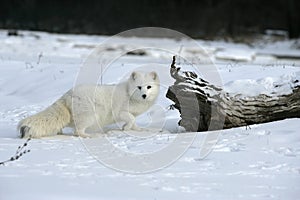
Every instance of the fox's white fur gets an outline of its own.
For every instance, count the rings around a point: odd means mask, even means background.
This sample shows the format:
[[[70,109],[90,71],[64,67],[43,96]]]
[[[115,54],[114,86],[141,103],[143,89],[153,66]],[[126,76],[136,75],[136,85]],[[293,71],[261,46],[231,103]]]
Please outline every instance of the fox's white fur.
[[[87,128],[98,126],[102,128],[107,125],[113,124],[119,122],[125,122],[122,130],[140,130],[135,123],[135,118],[149,109],[154,103],[159,93],[159,78],[156,72],[145,73],[139,72],[132,72],[127,81],[114,85],[81,85],[71,89],[49,107],[43,111],[20,121],[18,127],[21,137],[39,137],[55,135],[61,133],[64,127],[73,127],[76,135],[84,137],[89,135],[85,133]]]

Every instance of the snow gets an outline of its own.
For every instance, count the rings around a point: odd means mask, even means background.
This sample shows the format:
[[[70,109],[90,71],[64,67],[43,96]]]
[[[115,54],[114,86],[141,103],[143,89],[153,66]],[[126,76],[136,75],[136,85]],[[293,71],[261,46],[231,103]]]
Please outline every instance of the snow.
[[[215,57],[218,59],[230,60],[247,61],[252,61],[254,59],[255,55],[255,53],[248,50],[242,50],[238,48],[236,49],[232,49],[223,51],[219,50],[220,51],[216,52]]]
[[[299,119],[292,119],[213,132],[191,133],[182,133],[183,129],[177,125],[179,118],[179,112],[167,108],[172,102],[165,98],[166,89],[175,81],[168,75],[173,51],[190,60],[177,59],[183,70],[192,68],[194,55],[200,55],[202,63],[198,72],[206,80],[224,87],[225,91],[235,94],[250,95],[254,96],[263,93],[269,95],[276,93],[285,94],[289,93],[293,85],[299,84],[300,66],[298,40],[287,40],[270,43],[258,42],[251,46],[221,41],[212,41],[196,40],[202,48],[196,48],[187,41],[153,38],[124,38],[120,37],[105,46],[101,46],[101,51],[107,53],[103,58],[109,60],[116,53],[147,46],[145,56],[125,55],[114,61],[102,78],[103,83],[116,83],[133,70],[139,68],[149,69],[158,71],[162,82],[160,95],[154,108],[148,113],[138,118],[137,123],[146,129],[140,133],[136,132],[123,133],[117,130],[117,125],[102,138],[109,138],[115,149],[123,150],[129,154],[105,154],[106,146],[101,146],[103,153],[97,156],[92,147],[97,139],[82,139],[68,135],[30,140],[27,147],[31,152],[22,156],[19,160],[0,166],[0,200],[25,199],[73,199],[238,199],[297,199],[300,195],[300,148]],[[39,32],[21,31],[22,36],[8,38],[6,29],[0,32],[0,161],[8,159],[25,140],[19,138],[15,127],[20,119],[38,112],[47,107],[75,84],[77,76],[85,63],[86,58],[95,53],[93,48],[109,39],[104,36],[68,35]],[[209,155],[202,159],[200,153],[204,139],[208,135],[220,134],[217,142]],[[151,172],[138,174],[130,172],[130,167],[137,167],[146,163]],[[150,161],[137,157],[128,163],[131,153],[140,156],[156,155]],[[121,168],[107,167],[108,161],[114,161]],[[209,61],[213,62],[221,81],[213,76],[216,72]],[[277,55],[284,55],[286,58],[278,58]],[[130,173],[125,172],[119,169],[127,169]],[[161,49],[163,45],[168,51]]]
[[[281,75],[280,77],[268,77],[256,80],[250,79],[248,79],[232,81],[228,83],[224,86],[225,91],[232,95],[236,94],[240,94],[242,90],[243,92],[242,95],[247,96],[257,96],[260,94],[264,94],[270,96],[284,95],[292,93],[292,89],[296,86],[300,85],[300,72],[291,72],[293,73]],[[243,88],[247,88],[248,89],[243,91],[243,89]]]

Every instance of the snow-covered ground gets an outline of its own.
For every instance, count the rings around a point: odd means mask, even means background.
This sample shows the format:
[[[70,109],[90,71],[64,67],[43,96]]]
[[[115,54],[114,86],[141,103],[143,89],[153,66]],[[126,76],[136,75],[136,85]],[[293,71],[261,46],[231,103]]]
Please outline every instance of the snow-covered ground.
[[[171,144],[178,135],[193,134],[195,138],[183,155],[170,165],[161,167],[158,171],[140,174],[124,173],[107,167],[97,160],[86,148],[85,139],[71,136],[58,136],[50,138],[32,139],[26,148],[32,151],[16,161],[0,166],[0,200],[19,199],[137,199],[289,199],[298,199],[300,195],[300,119],[289,119],[270,123],[237,128],[221,131],[217,144],[206,158],[200,159],[199,154],[202,142],[206,136],[216,132],[196,133],[179,133],[183,129],[178,127],[179,113],[175,110],[166,109],[172,102],[165,98],[167,87],[174,82],[169,75],[169,67],[172,55],[169,51],[178,53],[189,61],[177,60],[183,69],[189,69],[194,61],[187,59],[203,56],[205,51],[212,63],[203,62],[199,69],[202,74],[212,69],[206,67],[214,63],[226,90],[234,94],[255,95],[259,93],[272,94],[275,85],[282,84],[287,85],[300,77],[300,40],[269,42],[267,40],[257,41],[252,45],[230,43],[222,41],[212,41],[196,40],[202,48],[195,48],[181,40],[145,38],[118,38],[112,42],[106,43],[108,37],[98,36],[52,34],[39,32],[20,31],[21,36],[7,37],[7,30],[0,30],[0,161],[10,158],[26,139],[19,139],[16,127],[19,120],[27,116],[38,112],[48,106],[74,85],[78,74],[97,45],[103,44],[97,51],[105,52],[104,59],[109,59],[117,53],[135,48],[141,48],[145,55],[125,55],[114,61],[104,73],[102,83],[117,83],[124,75],[139,67],[155,69],[159,73],[162,83],[161,92],[156,106],[160,112],[141,116],[137,122],[142,126],[147,126],[150,130],[143,132],[149,137],[135,137],[112,130],[107,136],[115,146],[128,152],[140,153],[158,151]],[[284,91],[275,91],[282,93],[290,92],[290,87],[284,87]],[[205,79],[214,82],[214,78],[208,75]],[[164,129],[164,132],[158,131],[157,126]],[[144,49],[145,46],[158,47]],[[163,52],[162,45],[168,50]],[[163,120],[164,124],[159,124]]]

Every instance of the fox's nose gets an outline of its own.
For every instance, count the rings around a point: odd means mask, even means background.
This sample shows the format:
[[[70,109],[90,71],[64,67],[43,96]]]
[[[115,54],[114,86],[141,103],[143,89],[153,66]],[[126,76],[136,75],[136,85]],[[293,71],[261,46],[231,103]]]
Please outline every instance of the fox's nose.
[[[144,100],[146,98],[146,94],[144,94],[142,96]]]

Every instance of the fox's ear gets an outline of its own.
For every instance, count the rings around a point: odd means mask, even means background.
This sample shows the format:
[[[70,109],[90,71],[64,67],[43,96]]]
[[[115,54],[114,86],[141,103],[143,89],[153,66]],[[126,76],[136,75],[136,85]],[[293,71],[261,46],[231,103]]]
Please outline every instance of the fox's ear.
[[[157,73],[153,71],[151,72],[150,73],[150,74],[154,81],[155,80],[156,80],[158,75],[157,74]]]
[[[132,72],[131,77],[132,80],[136,80],[137,76],[137,73],[136,72]]]

